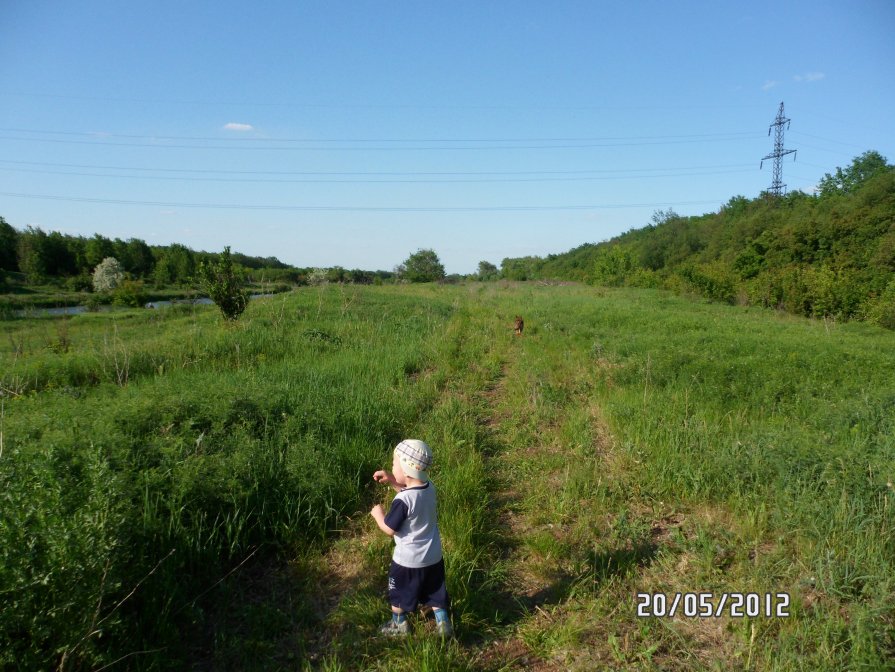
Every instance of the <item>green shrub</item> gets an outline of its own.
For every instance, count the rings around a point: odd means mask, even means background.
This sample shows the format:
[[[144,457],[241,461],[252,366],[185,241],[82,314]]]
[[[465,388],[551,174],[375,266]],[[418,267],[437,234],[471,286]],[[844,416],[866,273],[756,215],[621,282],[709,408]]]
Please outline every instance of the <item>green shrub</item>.
[[[869,321],[884,327],[888,329],[895,330],[895,280],[891,280],[886,287],[882,294],[874,299],[868,301],[866,316]]]
[[[89,275],[85,273],[78,275],[69,277],[65,283],[66,288],[71,291],[86,292],[93,290],[93,282]]]
[[[146,296],[143,290],[143,281],[137,280],[124,280],[119,286],[112,291],[112,304],[137,308],[145,306],[146,301]]]
[[[226,246],[216,263],[199,262],[199,276],[204,290],[218,307],[225,319],[233,321],[238,319],[244,311],[248,302],[248,293],[244,288],[241,276],[234,268],[229,246]]]
[[[721,262],[715,262],[696,266],[686,266],[680,269],[679,273],[697,292],[711,299],[733,304],[736,296],[735,287],[735,279],[732,271]]]
[[[124,519],[115,479],[99,449],[60,436],[53,449],[37,455],[16,451],[4,456],[6,467],[0,474],[0,528],[4,537],[0,549],[0,584],[4,590],[4,606],[0,613],[0,667],[7,669],[54,669],[65,660],[70,669],[91,668],[110,660],[102,656],[103,636],[108,637],[121,625],[121,613],[108,613],[115,601],[122,598],[121,569],[115,561],[120,551]],[[103,606],[103,621],[96,615]]]
[[[97,312],[106,299],[102,294],[92,293],[87,295],[84,304],[88,312]]]

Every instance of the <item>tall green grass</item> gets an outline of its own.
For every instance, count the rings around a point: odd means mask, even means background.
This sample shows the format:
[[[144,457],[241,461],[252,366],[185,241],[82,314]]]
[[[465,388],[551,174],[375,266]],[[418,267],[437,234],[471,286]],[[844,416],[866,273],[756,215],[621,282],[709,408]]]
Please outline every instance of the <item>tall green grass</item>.
[[[517,433],[511,444],[541,443],[543,450],[518,456],[513,469],[555,472],[557,481],[532,487],[532,521],[554,526],[578,519],[572,546],[532,533],[533,550],[558,555],[572,575],[591,566],[597,591],[615,563],[630,601],[638,590],[789,592],[793,598],[793,618],[771,623],[757,650],[746,625],[741,653],[763,669],[802,669],[807,659],[813,669],[881,669],[895,657],[895,368],[895,341],[890,333],[865,325],[803,320],[759,310],[695,303],[652,291],[570,290],[532,293],[526,321],[529,336],[507,410],[506,430]],[[614,436],[612,448],[600,445],[579,416],[588,403],[599,407]],[[651,540],[650,529],[661,532],[665,515],[683,520],[684,536],[661,544]],[[657,642],[686,657],[667,633],[655,628],[642,650]],[[632,617],[610,625],[610,634],[645,627]],[[682,575],[678,564],[692,557],[699,565]],[[581,555],[590,544],[597,550],[589,559]],[[602,451],[606,460],[587,458]],[[569,501],[585,505],[576,511]]]
[[[758,310],[694,303],[659,292],[477,283],[467,287],[311,288],[251,303],[240,323],[226,326],[211,307],[0,322],[3,451],[0,460],[0,667],[94,669],[116,662],[133,669],[277,669],[304,665],[324,669],[489,669],[488,642],[518,635],[533,656],[587,666],[698,669],[711,657],[760,669],[881,669],[895,654],[895,491],[895,345],[892,334],[866,325],[809,321]],[[391,547],[384,535],[363,552],[364,575],[330,615],[322,616],[311,600],[327,569],[321,558],[341,529],[383,495],[370,478],[400,437],[425,438],[435,449],[441,527],[459,642],[443,644],[416,635],[398,646],[372,637],[387,613],[382,585]],[[716,650],[681,624],[635,619],[633,593],[644,589],[789,591],[794,597],[790,619],[734,624]],[[510,571],[527,557],[549,587],[529,601]],[[321,630],[330,636],[328,655],[310,660]],[[526,318],[525,336],[514,340],[509,325],[517,312]],[[669,517],[680,522],[657,542],[652,531]],[[507,509],[526,523],[508,530]]]
[[[191,659],[190,636],[201,638],[217,583],[249,556],[265,557],[321,542],[363,498],[383,448],[397,442],[434,399],[432,387],[416,385],[412,375],[431,357],[431,341],[453,309],[444,297],[369,292],[348,296],[337,287],[254,303],[236,328],[221,324],[211,310],[69,320],[66,326],[70,346],[62,353],[42,346],[41,336],[54,328],[41,322],[9,334],[9,349],[4,354],[4,387],[12,390],[4,405],[4,450],[0,464],[0,490],[2,497],[0,583],[5,605],[0,617],[1,663],[35,669],[96,667],[137,651],[150,668]],[[112,341],[119,350],[119,372],[111,376],[101,348]],[[18,380],[37,381],[12,389]]]

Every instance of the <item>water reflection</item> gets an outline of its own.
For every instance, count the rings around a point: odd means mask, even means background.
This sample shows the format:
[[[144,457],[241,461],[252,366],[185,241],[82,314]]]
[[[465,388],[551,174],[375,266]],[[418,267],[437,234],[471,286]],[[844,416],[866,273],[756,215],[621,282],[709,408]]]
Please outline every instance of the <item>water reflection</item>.
[[[88,306],[76,306],[45,308],[29,308],[16,310],[13,314],[17,317],[33,317],[56,316],[76,315],[88,312]],[[205,305],[214,303],[209,297],[199,297],[192,299],[178,299],[154,301],[146,303],[144,307],[148,309],[158,309],[176,305]],[[99,307],[99,312],[106,312],[128,309],[117,306],[108,306],[104,305]],[[274,294],[267,293],[249,295],[249,299],[264,298],[274,296]]]

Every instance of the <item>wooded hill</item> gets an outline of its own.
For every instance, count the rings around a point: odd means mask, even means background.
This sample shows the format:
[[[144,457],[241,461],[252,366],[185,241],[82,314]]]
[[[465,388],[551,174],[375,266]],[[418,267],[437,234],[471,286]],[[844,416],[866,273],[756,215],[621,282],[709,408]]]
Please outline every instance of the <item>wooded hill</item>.
[[[774,307],[805,316],[868,320],[895,330],[895,169],[877,152],[869,151],[821,180],[815,196],[796,191],[778,198],[766,193],[752,200],[736,195],[716,213],[683,218],[670,210],[655,213],[651,224],[598,244],[585,244],[566,253],[541,257],[507,258],[502,261],[501,276],[510,279],[572,280],[601,285],[661,288],[692,293],[728,303]]]

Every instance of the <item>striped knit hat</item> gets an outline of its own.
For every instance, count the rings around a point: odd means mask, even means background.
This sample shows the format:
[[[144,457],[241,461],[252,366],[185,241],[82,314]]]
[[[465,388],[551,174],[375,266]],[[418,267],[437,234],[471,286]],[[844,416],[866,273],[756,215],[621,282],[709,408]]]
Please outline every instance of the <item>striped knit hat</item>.
[[[432,464],[432,451],[426,443],[420,440],[414,439],[408,439],[400,442],[394,449],[399,458],[401,466],[407,476],[423,481],[428,481],[428,471]]]

